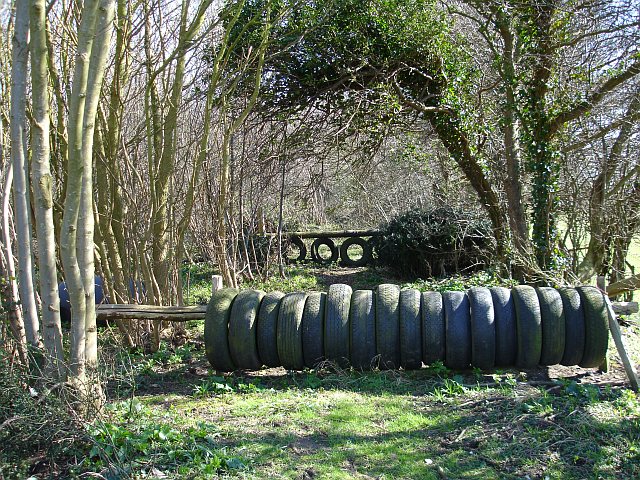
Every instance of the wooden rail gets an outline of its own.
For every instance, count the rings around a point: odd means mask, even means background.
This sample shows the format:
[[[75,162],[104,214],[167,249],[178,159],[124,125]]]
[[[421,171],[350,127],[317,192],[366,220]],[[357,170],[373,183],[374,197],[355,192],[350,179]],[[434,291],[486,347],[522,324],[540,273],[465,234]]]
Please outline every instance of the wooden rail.
[[[638,302],[612,302],[612,306],[614,311],[617,315],[628,315],[634,313],[638,313],[639,309]]]
[[[206,306],[185,306],[181,307],[173,306],[161,306],[129,304],[102,304],[97,309],[97,319],[102,321],[111,320],[158,320],[174,322],[184,322],[192,320],[201,320],[205,318]],[[629,314],[638,312],[638,302],[612,302],[613,309],[616,314]]]
[[[380,235],[378,234],[382,233],[378,230],[338,230],[334,231],[323,231],[309,232],[311,231],[303,232],[291,232],[287,231],[281,233],[286,237],[313,238],[323,237],[336,238],[363,237]],[[267,236],[276,236],[278,233],[266,233]]]
[[[606,291],[609,297],[614,297],[618,295],[626,292],[635,290],[640,288],[640,275],[637,274],[632,276],[611,284],[606,287]]]
[[[108,320],[120,320],[124,319],[133,320],[158,320],[176,322],[184,322],[192,320],[201,320],[205,318],[206,306],[162,306],[129,304],[102,304],[96,310],[97,319],[105,321]]]

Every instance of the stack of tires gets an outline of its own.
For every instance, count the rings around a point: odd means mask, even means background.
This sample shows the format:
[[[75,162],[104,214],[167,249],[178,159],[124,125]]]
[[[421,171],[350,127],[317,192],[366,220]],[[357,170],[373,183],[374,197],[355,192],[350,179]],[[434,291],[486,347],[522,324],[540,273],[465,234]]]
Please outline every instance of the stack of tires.
[[[337,262],[339,258],[342,266],[349,267],[360,267],[368,265],[371,261],[372,257],[372,243],[360,237],[350,237],[345,239],[338,247],[330,237],[321,235],[316,238],[311,245],[311,260],[315,263],[326,265]],[[297,236],[293,236],[289,238],[289,243],[298,250],[298,255],[294,258],[288,258],[289,263],[306,261],[307,255],[307,248],[301,237]],[[358,258],[352,258],[348,249],[353,246],[361,247],[362,255]],[[328,251],[329,255],[323,256],[320,252],[322,246]]]
[[[205,327],[205,343],[208,360],[217,371],[281,366],[293,370],[312,368],[327,360],[359,369],[380,368],[418,369],[438,361],[453,369],[508,367],[531,368],[540,365],[560,364],[570,366],[599,367],[605,359],[608,343],[608,326],[606,300],[601,292],[593,287],[561,288],[518,286],[512,289],[475,287],[465,292],[420,292],[416,290],[401,290],[398,285],[381,284],[374,290],[353,290],[348,285],[334,284],[329,287],[328,293],[265,293],[261,291],[226,289],[215,292],[207,308]]]

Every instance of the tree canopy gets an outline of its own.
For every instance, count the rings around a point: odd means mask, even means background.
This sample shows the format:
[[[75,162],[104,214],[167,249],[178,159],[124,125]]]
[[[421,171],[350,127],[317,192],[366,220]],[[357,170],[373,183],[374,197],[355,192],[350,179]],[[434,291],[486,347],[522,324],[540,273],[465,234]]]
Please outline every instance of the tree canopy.
[[[490,218],[503,255],[513,252],[527,260],[534,254],[539,268],[552,269],[562,266],[556,216],[558,210],[560,169],[569,160],[562,154],[567,126],[589,117],[591,111],[615,98],[629,103],[628,91],[633,90],[640,67],[637,47],[638,25],[637,12],[626,2],[613,5],[591,2],[546,1],[542,2],[493,1],[489,2],[463,1],[459,2],[358,0],[336,2],[330,0],[315,2],[268,2],[270,7],[288,11],[274,28],[264,68],[259,104],[264,115],[279,113],[294,114],[303,110],[336,112],[360,130],[366,125],[374,133],[380,126],[409,121],[423,125],[424,132],[437,136],[473,187]],[[266,7],[263,2],[248,2],[244,8],[244,16]],[[239,43],[241,49],[249,48],[255,40],[249,35]]]

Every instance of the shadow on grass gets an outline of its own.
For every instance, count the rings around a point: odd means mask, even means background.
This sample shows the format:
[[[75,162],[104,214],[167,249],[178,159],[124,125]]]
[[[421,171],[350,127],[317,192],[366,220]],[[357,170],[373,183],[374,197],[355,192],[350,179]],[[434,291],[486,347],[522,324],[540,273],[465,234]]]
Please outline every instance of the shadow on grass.
[[[391,281],[389,272],[384,271],[367,267],[349,268],[319,269],[314,273],[319,282],[322,286],[327,287],[332,284],[340,283],[350,285],[353,290],[364,289],[372,289],[383,283],[387,283]],[[398,279],[395,283],[400,283]]]
[[[549,376],[550,369],[545,367],[521,371],[516,369],[500,369],[482,372],[468,370],[455,372],[442,367],[428,367],[413,371],[395,370],[382,370],[364,371],[334,368],[331,364],[316,370],[288,371],[283,368],[273,368],[254,371],[237,371],[229,373],[219,373],[212,370],[206,361],[193,359],[189,364],[165,365],[154,371],[137,372],[133,379],[139,395],[149,394],[190,395],[196,386],[214,377],[223,378],[225,382],[232,384],[252,383],[260,387],[278,390],[315,388],[334,389],[364,393],[386,393],[421,395],[432,393],[433,389],[448,381],[471,387],[495,387],[506,386],[514,382],[526,386],[550,386],[568,383],[594,382],[601,388],[620,386],[621,382],[615,377],[608,378],[593,370],[575,368],[569,370],[560,378]]]
[[[289,417],[275,421],[265,418],[256,424],[254,411],[238,416],[227,414],[217,418],[213,425],[226,425],[221,447],[241,455],[259,479],[271,476],[282,478],[381,478],[453,478],[637,478],[640,468],[638,451],[633,446],[640,436],[639,419],[599,420],[588,412],[590,407],[597,407],[598,401],[568,395],[550,396],[539,391],[523,398],[496,393],[469,402],[465,396],[453,397],[438,402],[428,395],[411,399],[412,410],[393,408],[394,398],[387,398],[378,412],[357,404],[351,398],[332,404],[330,409],[315,418],[303,418],[291,411]]]
[[[555,382],[549,380],[547,368],[525,372],[528,382],[523,380],[519,371],[498,371],[495,375],[427,368],[417,371],[379,371],[369,372],[324,370],[295,372],[277,369],[213,376],[205,362],[192,359],[189,364],[165,365],[159,371],[135,374],[136,396],[146,397],[145,403],[162,409],[171,408],[190,417],[196,416],[207,425],[221,427],[225,430],[219,447],[244,459],[256,477],[310,478],[418,478],[637,478],[640,474],[640,426],[638,400],[633,396],[634,408],[607,416],[607,411],[624,407],[623,396],[629,392],[603,382],[597,386],[578,383],[594,372],[585,370],[573,370],[573,375]],[[326,410],[301,413],[291,406],[325,396],[332,399]],[[197,387],[212,381],[230,386],[229,393],[196,395]],[[281,414],[260,416],[259,408],[280,399],[286,404]],[[217,406],[212,412],[206,406]]]

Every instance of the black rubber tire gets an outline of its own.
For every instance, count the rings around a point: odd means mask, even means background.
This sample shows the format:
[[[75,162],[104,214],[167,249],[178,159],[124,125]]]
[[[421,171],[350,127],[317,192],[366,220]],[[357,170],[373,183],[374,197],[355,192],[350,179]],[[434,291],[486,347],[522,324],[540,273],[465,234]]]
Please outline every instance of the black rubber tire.
[[[536,291],[532,286],[520,285],[512,288],[512,293],[516,313],[517,333],[517,354],[516,365],[521,368],[533,368],[539,365],[542,349],[542,332],[540,307]]]
[[[278,317],[277,336],[277,349],[281,365],[285,368],[291,370],[302,370],[304,366],[302,326],[302,320],[307,294],[300,292],[288,293],[282,298]]]
[[[293,236],[289,238],[289,242],[297,247],[299,251],[298,257],[293,259],[289,258],[287,259],[288,263],[302,262],[306,259],[307,253],[307,249],[305,244],[302,239],[298,236]]]
[[[442,293],[443,305],[445,314],[446,338],[445,366],[454,369],[465,369],[469,367],[471,362],[471,334],[469,301],[466,292],[452,291]]]
[[[562,299],[559,293],[556,289],[549,287],[541,287],[536,289],[540,306],[542,331],[542,347],[541,356],[539,364],[544,366],[555,365],[559,364],[563,358],[565,345],[565,319]]]
[[[257,317],[261,302],[264,292],[255,290],[242,290],[236,297],[232,306],[229,321],[229,346],[232,360],[238,368],[243,369],[256,370],[261,368],[262,362],[259,356],[257,346]]]
[[[576,288],[579,293],[584,307],[585,329],[585,347],[583,356],[579,365],[584,368],[593,368],[601,366],[605,359],[607,351],[609,338],[608,321],[608,315],[606,303],[603,293],[595,287],[584,286]]]
[[[275,291],[268,293],[263,297],[258,315],[257,334],[257,343],[258,353],[263,365],[270,367],[277,367],[281,366],[278,354],[277,345],[277,326],[280,302],[285,293]]]
[[[229,321],[232,305],[238,293],[236,289],[225,288],[214,292],[207,306],[205,317],[204,335],[206,355],[209,362],[214,369],[220,371],[225,372],[234,371],[236,367],[231,357],[230,352],[228,338],[228,329]]]
[[[496,348],[495,365],[501,367],[511,367],[516,364],[517,354],[517,326],[514,302],[512,297],[511,290],[503,287],[494,287],[490,289],[492,297],[495,321],[496,343]]]
[[[403,369],[407,370],[414,369],[420,369],[422,365],[422,353],[421,314],[420,310],[421,304],[421,295],[418,290],[411,289],[401,291],[400,296],[400,363]]]
[[[332,239],[328,237],[319,237],[312,243],[311,250],[311,256],[313,261],[324,265],[332,263],[337,262],[339,255],[338,249]],[[321,245],[325,245],[330,248],[331,254],[330,258],[326,259],[322,258],[319,253],[319,248]]]
[[[376,351],[379,358],[379,367],[382,369],[392,369],[399,368],[400,364],[400,338],[399,325],[400,311],[399,307],[400,289],[399,285],[389,284],[382,284],[377,287],[375,298],[376,324]]]
[[[442,295],[438,292],[424,292],[421,296],[422,341],[422,360],[425,365],[430,365],[435,362],[439,361],[444,362],[445,358],[446,332],[444,310],[442,299]]]
[[[345,367],[349,364],[350,354],[349,356],[350,338],[349,313],[352,291],[350,286],[342,284],[334,284],[329,286],[326,304],[324,330],[324,350],[326,359],[338,363],[341,367]]]
[[[302,318],[303,352],[305,366],[309,368],[314,368],[324,360],[324,320],[327,294],[323,292],[312,292],[308,294]]]
[[[371,262],[371,248],[370,243],[359,237],[349,237],[340,246],[340,253],[341,265],[349,267],[360,267],[365,266]],[[353,260],[349,257],[348,252],[349,247],[353,245],[357,245],[361,246],[363,252],[361,258],[357,260]]]
[[[480,287],[474,287],[468,290],[467,295],[469,299],[471,324],[471,362],[472,366],[485,370],[493,369],[495,365],[496,342],[495,319],[491,292],[488,288]]]
[[[585,343],[585,321],[584,310],[581,297],[577,290],[573,288],[561,288],[559,290],[563,303],[563,308],[565,316],[565,341],[564,352],[561,364],[567,366],[576,366],[580,364],[584,355]]]
[[[351,330],[350,343],[350,353],[351,365],[357,369],[371,369],[376,355],[376,335],[375,312],[375,305],[373,291],[369,290],[355,290],[351,296],[350,313],[350,326]]]

